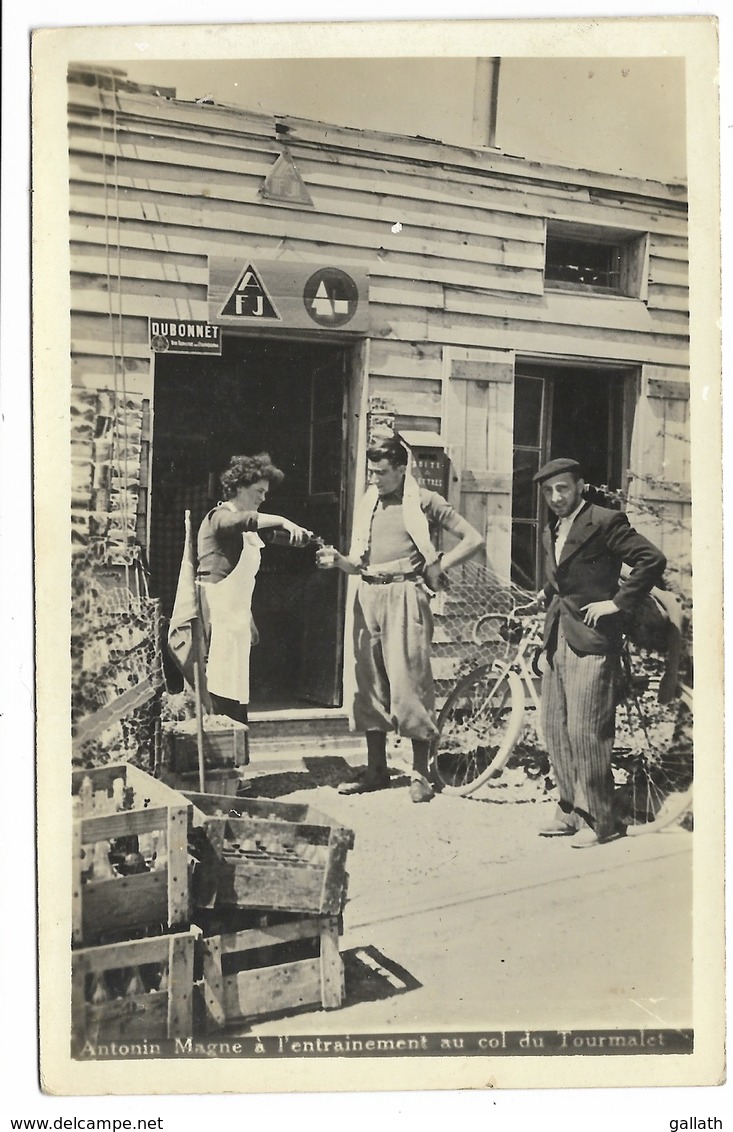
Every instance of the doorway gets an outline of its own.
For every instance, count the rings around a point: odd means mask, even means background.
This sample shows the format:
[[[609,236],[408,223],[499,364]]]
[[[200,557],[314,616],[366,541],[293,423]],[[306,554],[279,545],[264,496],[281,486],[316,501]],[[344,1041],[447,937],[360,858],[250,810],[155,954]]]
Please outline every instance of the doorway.
[[[586,483],[620,492],[625,486],[625,470],[628,466],[630,435],[628,416],[633,409],[636,372],[628,367],[582,364],[518,364],[515,372],[512,501],[512,577],[516,584],[535,591],[543,582],[541,531],[548,520],[545,504],[533,481],[534,474],[548,460],[564,456],[576,459],[581,466]]]
[[[219,477],[233,454],[267,452],[286,476],[282,484],[272,488],[261,510],[286,515],[334,545],[343,546],[348,471],[346,461],[346,407],[352,351],[339,345],[247,338],[224,334],[221,356],[156,355],[150,536],[151,591],[160,598],[162,614],[167,619],[172,611],[183,545],[184,512],[190,510],[194,536],[205,513],[221,499]],[[315,568],[315,548],[264,547],[253,602],[253,615],[261,637],[251,656],[251,709],[273,710],[307,706],[338,707],[342,702],[343,631],[345,606],[344,575],[339,571],[320,572]],[[169,687],[176,684],[177,672],[168,668]]]

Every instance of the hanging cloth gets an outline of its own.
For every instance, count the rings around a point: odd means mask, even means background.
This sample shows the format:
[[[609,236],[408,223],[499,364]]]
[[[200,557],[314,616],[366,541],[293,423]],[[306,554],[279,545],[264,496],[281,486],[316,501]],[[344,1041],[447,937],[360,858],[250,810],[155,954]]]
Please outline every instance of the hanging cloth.
[[[438,553],[431,542],[428,522],[420,503],[420,488],[414,477],[408,471],[405,477],[402,504],[402,512],[405,528],[428,566],[438,559]],[[353,533],[349,557],[355,563],[362,562],[368,550],[372,520],[379,498],[378,488],[374,485],[369,487],[355,509]]]

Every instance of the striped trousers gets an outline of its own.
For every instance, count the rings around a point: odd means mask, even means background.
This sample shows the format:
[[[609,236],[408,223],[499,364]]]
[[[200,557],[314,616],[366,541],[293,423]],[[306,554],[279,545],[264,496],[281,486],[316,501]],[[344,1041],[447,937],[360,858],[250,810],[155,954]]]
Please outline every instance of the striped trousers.
[[[619,671],[618,655],[579,655],[567,644],[562,627],[558,626],[557,646],[548,661],[542,680],[542,723],[559,793],[559,818],[580,828],[588,824],[601,839],[611,835],[616,829],[614,810],[614,781],[611,768]]]

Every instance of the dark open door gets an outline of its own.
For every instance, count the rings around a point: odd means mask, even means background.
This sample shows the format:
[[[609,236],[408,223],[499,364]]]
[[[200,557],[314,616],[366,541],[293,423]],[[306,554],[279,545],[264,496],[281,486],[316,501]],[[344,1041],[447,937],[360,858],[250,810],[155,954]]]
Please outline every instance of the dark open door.
[[[512,503],[512,579],[528,591],[538,588],[544,578],[540,532],[547,520],[547,511],[542,497],[533,481],[534,473],[549,459],[566,456],[579,460],[586,483],[599,487],[603,485],[616,490],[622,487],[623,469],[628,462],[623,424],[628,370],[598,366],[533,366],[526,364],[517,367],[514,389],[514,443]]]
[[[346,425],[346,381],[347,355],[345,350],[312,370],[310,384],[309,449],[309,476],[306,520],[311,529],[329,543],[343,550],[346,483],[345,439]],[[340,706],[342,698],[343,633],[346,578],[340,570],[314,572],[306,581],[302,651],[296,698],[325,706]]]

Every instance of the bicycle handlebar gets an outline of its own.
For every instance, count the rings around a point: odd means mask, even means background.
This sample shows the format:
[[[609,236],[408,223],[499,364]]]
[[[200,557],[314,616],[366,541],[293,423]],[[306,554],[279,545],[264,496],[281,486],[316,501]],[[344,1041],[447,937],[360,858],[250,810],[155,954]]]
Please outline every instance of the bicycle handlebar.
[[[497,626],[497,634],[504,640],[514,644],[519,644],[523,637],[532,635],[531,629],[527,634],[527,623],[534,614],[529,612],[522,613],[523,606],[509,613],[490,612],[479,617],[474,626],[472,636],[475,644],[480,645],[486,643],[480,639],[481,628],[488,622],[494,622]]]

